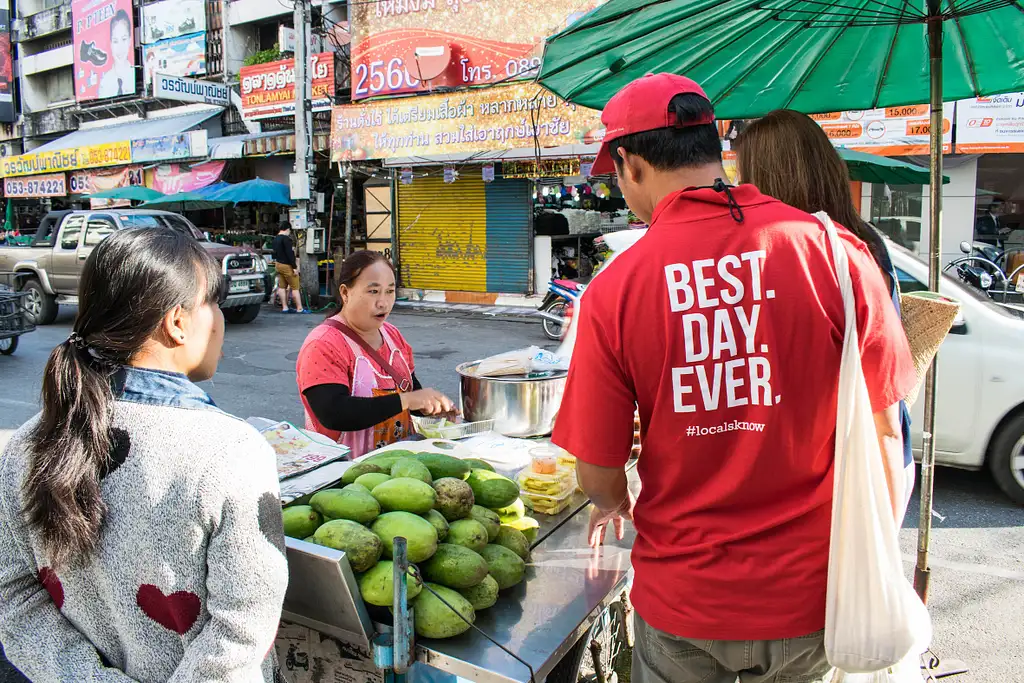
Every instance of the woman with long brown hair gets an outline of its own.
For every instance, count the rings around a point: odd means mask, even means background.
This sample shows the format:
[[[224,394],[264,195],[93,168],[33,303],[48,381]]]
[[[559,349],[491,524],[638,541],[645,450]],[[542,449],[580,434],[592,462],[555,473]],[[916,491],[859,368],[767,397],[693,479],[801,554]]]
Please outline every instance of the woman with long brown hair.
[[[854,203],[848,169],[822,128],[807,115],[790,110],[776,110],[749,125],[738,137],[735,144],[740,181],[754,184],[761,192],[808,213],[826,212],[834,222],[848,229],[867,245],[888,282],[893,303],[899,313],[900,306],[896,272],[884,242],[877,230],[862,218]],[[905,402],[900,401],[900,408],[906,485],[904,511],[913,490],[915,475],[910,429],[910,415]]]
[[[306,427],[350,447],[354,458],[387,444],[403,440],[413,433],[410,412],[432,415],[454,412],[454,403],[440,391],[422,387],[416,375],[412,348],[394,325],[387,322],[396,301],[396,279],[393,266],[381,252],[359,251],[346,258],[335,274],[335,288],[340,310],[310,332],[300,350],[297,362],[297,382],[306,417]]]
[[[0,461],[0,640],[9,660],[33,681],[279,681],[272,649],[288,579],[274,451],[254,428],[220,410],[195,382],[212,378],[221,354],[225,325],[219,306],[223,283],[219,266],[193,237],[166,227],[117,231],[98,245],[85,262],[79,289],[79,310],[71,335],[54,349],[44,370],[41,413],[14,434]]]

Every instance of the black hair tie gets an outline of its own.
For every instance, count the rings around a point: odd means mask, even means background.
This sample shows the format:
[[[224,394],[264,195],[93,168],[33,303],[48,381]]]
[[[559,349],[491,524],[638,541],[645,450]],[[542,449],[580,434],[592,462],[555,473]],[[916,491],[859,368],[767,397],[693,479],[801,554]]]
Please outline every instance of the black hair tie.
[[[737,223],[744,223],[744,216],[741,207],[732,194],[730,188],[731,186],[726,184],[721,178],[716,178],[711,188],[716,192],[724,193],[727,198],[727,203],[729,207],[730,215]]]
[[[71,344],[75,348],[80,351],[84,351],[88,348],[88,344],[80,334],[76,332],[72,332],[67,339],[67,343]]]

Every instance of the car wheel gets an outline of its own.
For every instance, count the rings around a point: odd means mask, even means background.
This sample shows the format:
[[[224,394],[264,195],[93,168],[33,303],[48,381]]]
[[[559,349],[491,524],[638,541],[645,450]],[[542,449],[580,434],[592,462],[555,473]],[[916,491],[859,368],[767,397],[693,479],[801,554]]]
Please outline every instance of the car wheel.
[[[19,339],[17,336],[1,339],[0,340],[0,354],[11,356],[17,348]]]
[[[1019,414],[1008,421],[1000,430],[992,442],[988,458],[988,465],[996,482],[1003,491],[1018,504],[1024,505],[1024,414]]]
[[[247,324],[256,319],[260,311],[261,306],[258,304],[253,304],[246,306],[226,308],[223,310],[226,322],[233,324]]]
[[[39,325],[48,325],[53,323],[57,316],[58,308],[55,297],[46,293],[41,284],[37,279],[32,278],[25,281],[20,290],[27,294],[23,302],[27,317],[32,324]]]

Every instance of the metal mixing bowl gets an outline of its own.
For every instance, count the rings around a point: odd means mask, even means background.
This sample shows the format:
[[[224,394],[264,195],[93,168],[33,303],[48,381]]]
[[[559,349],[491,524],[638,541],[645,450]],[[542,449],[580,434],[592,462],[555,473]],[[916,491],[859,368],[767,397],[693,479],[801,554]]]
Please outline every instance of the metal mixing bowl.
[[[495,430],[506,436],[525,438],[551,435],[560,406],[567,378],[567,372],[559,372],[553,375],[536,378],[518,376],[485,378],[477,376],[471,372],[478,362],[460,364],[456,369],[460,377],[460,390],[463,415],[467,421],[495,420]]]

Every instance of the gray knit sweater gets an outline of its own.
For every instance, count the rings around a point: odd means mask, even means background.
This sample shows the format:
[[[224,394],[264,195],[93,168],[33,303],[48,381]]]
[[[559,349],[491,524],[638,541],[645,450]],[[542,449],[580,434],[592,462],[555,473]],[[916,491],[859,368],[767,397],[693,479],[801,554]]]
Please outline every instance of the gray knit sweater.
[[[36,683],[106,681],[245,683],[279,680],[272,650],[288,578],[275,461],[273,450],[253,427],[218,410],[204,392],[180,375],[130,370],[114,412],[112,465],[102,482],[102,495],[109,509],[96,553],[80,566],[55,572],[48,567],[39,537],[23,522],[22,484],[29,468],[26,438],[37,417],[16,432],[0,460],[0,637],[8,658]]]

